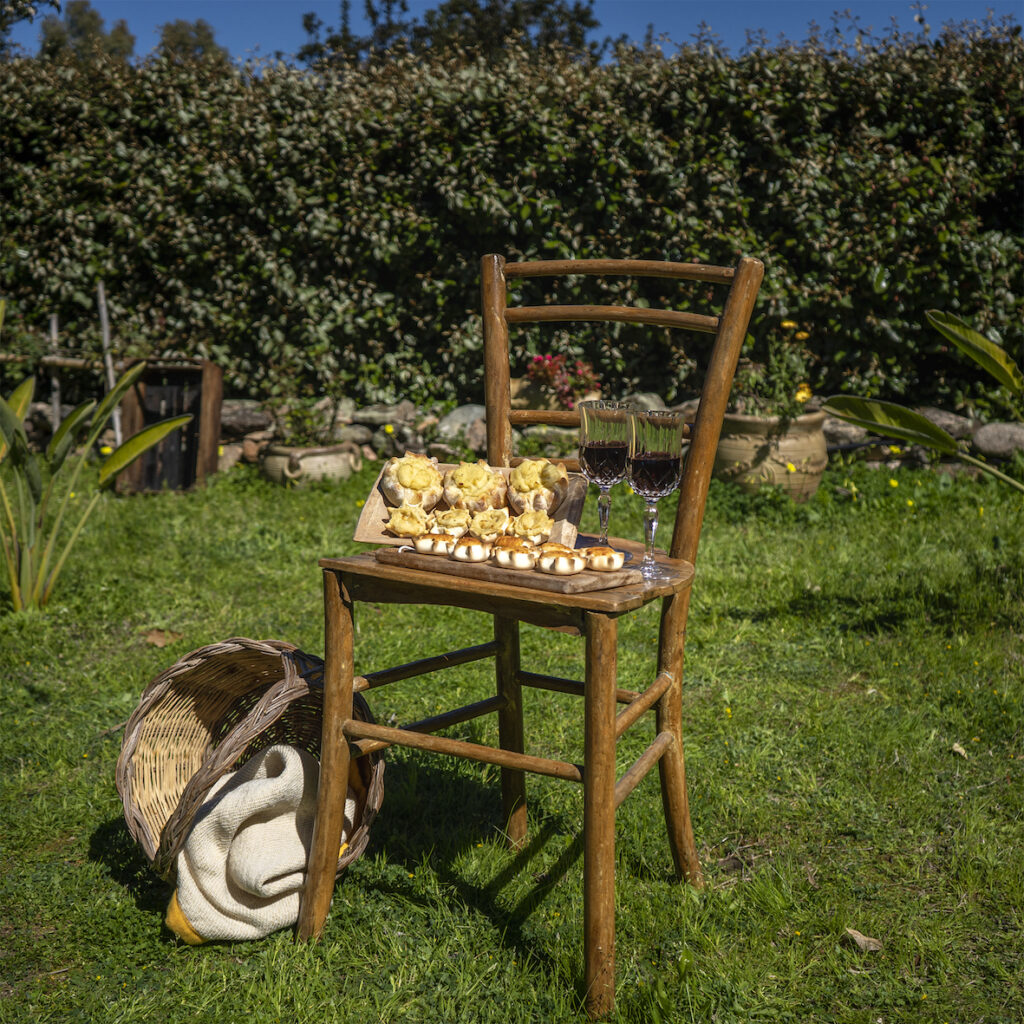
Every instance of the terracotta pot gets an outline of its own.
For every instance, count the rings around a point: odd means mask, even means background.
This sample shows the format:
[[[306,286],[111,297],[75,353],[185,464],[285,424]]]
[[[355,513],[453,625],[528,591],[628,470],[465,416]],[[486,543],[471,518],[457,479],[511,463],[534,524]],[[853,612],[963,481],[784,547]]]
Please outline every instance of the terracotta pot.
[[[362,467],[362,451],[352,441],[325,447],[298,447],[271,442],[260,453],[260,465],[263,475],[275,482],[300,486],[310,481],[343,480]]]
[[[822,428],[826,415],[821,411],[802,415],[787,422],[783,428],[780,418],[732,414],[725,415],[713,470],[716,477],[734,482],[750,494],[764,486],[779,485],[794,501],[804,502],[816,492],[828,460],[826,442]]]

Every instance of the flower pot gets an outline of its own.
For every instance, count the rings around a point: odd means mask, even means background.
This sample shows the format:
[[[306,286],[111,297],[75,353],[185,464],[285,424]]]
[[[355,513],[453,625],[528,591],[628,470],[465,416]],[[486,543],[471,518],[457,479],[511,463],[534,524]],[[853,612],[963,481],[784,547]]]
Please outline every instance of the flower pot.
[[[276,483],[302,485],[311,481],[343,481],[362,467],[362,454],[358,446],[350,442],[324,447],[299,447],[271,442],[260,453],[260,465],[263,475]]]
[[[715,477],[734,482],[749,494],[765,486],[780,486],[794,501],[804,502],[816,492],[828,460],[826,443],[822,427],[826,417],[823,411],[803,414],[784,423],[780,418],[732,414],[725,415],[713,470]]]

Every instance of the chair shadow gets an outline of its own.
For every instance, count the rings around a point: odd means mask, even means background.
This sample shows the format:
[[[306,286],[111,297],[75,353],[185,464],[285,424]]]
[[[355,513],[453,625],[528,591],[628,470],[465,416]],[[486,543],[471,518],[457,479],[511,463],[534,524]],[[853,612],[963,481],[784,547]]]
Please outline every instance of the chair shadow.
[[[162,917],[170,897],[171,886],[157,875],[129,832],[123,818],[114,818],[98,826],[90,836],[89,859],[102,865],[111,879],[131,894],[137,908],[144,913],[157,913]]]

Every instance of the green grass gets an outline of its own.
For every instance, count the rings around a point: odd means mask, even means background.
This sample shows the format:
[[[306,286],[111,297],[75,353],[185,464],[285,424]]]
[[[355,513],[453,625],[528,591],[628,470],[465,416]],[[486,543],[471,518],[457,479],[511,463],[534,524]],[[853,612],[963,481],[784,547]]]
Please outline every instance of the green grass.
[[[988,482],[836,465],[813,502],[798,508],[772,494],[747,499],[716,485],[710,498],[689,630],[685,732],[694,821],[709,884],[700,893],[673,881],[655,778],[643,783],[618,813],[616,1021],[999,1022],[1024,1020],[1024,799],[1024,507],[1015,493]],[[103,500],[46,614],[0,616],[0,1021],[562,1022],[580,1020],[582,925],[579,789],[531,776],[531,844],[517,856],[502,847],[497,770],[404,751],[389,754],[383,807],[366,854],[340,880],[322,942],[298,947],[285,932],[259,942],[185,948],[161,924],[169,893],[127,835],[113,781],[123,724],[150,678],[194,647],[234,635],[287,639],[316,654],[324,650],[318,557],[350,551],[358,502],[374,479],[371,466],[343,487],[302,492],[272,488],[243,468],[219,478],[205,492]],[[356,667],[363,671],[463,643],[487,627],[473,612],[360,606]],[[407,721],[492,689],[487,663],[454,669],[421,688],[403,683],[369,694],[377,718]],[[577,759],[581,750],[579,708],[569,696],[530,692],[526,722],[533,752]],[[524,658],[531,669],[567,674],[582,670],[578,640],[524,627]],[[623,626],[625,686],[650,674],[656,613],[652,608]],[[616,489],[612,513],[617,533],[640,536],[639,505]],[[861,952],[845,938],[848,927],[883,941],[881,952]],[[183,634],[167,648],[150,647],[142,634],[153,627]],[[620,745],[620,763],[629,764],[648,734],[638,729]],[[464,726],[455,734],[490,741],[495,726],[488,720]]]

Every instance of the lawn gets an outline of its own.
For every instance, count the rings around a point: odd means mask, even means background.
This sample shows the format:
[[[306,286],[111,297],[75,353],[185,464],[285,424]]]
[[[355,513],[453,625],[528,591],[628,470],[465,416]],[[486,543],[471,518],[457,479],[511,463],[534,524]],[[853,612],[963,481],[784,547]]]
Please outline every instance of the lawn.
[[[772,494],[747,499],[716,483],[711,494],[690,621],[684,713],[692,807],[708,885],[699,892],[673,881],[655,775],[618,812],[616,1022],[1018,1022],[1024,1019],[1024,504],[1017,493],[986,480],[833,464],[815,501],[799,508]],[[582,929],[579,790],[552,780],[530,777],[532,843],[518,856],[502,847],[497,769],[402,750],[389,754],[383,808],[365,855],[342,876],[321,943],[297,947],[287,931],[253,943],[184,947],[161,924],[170,888],[154,876],[125,830],[113,777],[124,723],[149,680],[192,648],[235,635],[288,640],[315,654],[324,651],[318,556],[346,553],[374,467],[343,485],[303,492],[272,487],[241,466],[198,493],[103,499],[45,614],[0,614],[0,1022],[145,1022],[556,1022],[580,1020]],[[482,622],[473,612],[384,608],[363,610],[357,625],[357,671],[462,644]],[[487,663],[456,668],[422,689],[404,683],[368,694],[377,719],[411,720],[491,692]],[[577,759],[583,746],[577,705],[566,694],[530,692],[526,719],[533,752]],[[524,626],[524,660],[531,669],[565,675],[581,670],[578,640]],[[650,670],[656,610],[623,628],[622,679],[627,686]],[[640,537],[639,504],[615,489],[612,531]],[[454,734],[487,742],[497,729],[489,719],[458,728]],[[645,737],[637,729],[619,750],[625,767]],[[847,928],[880,941],[880,950],[858,949]],[[147,642],[150,630],[163,631],[167,647]]]

